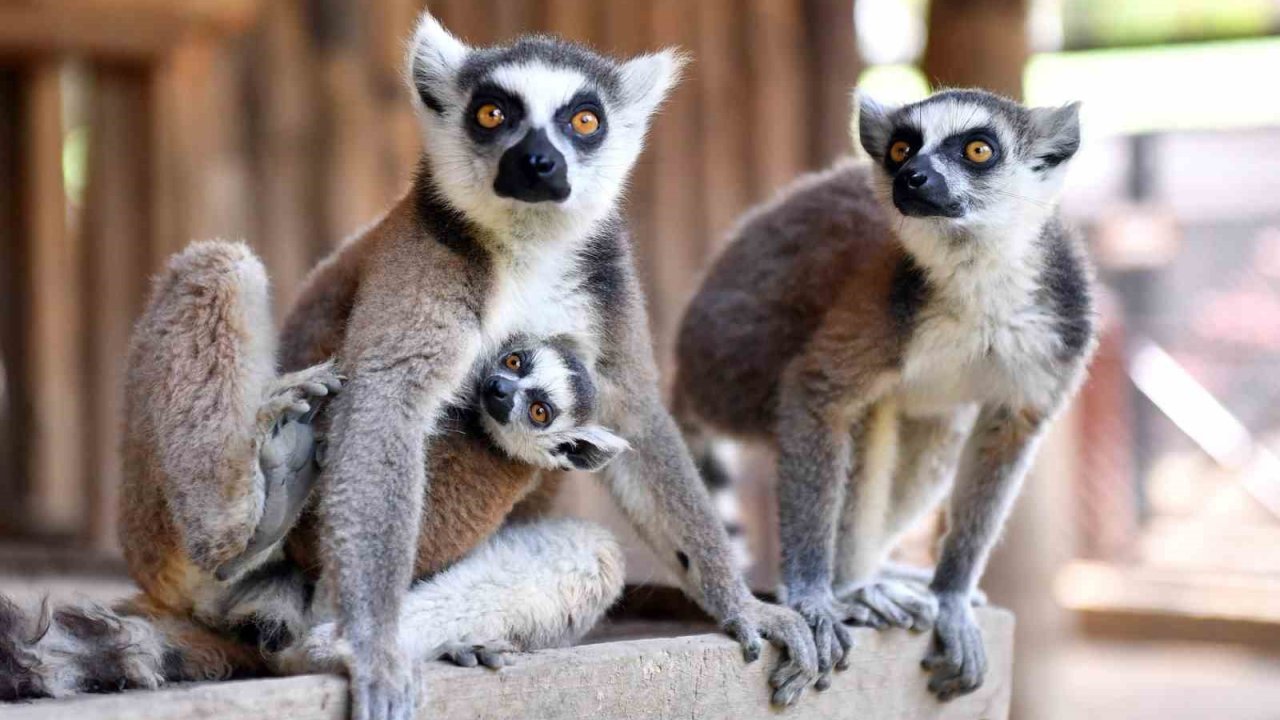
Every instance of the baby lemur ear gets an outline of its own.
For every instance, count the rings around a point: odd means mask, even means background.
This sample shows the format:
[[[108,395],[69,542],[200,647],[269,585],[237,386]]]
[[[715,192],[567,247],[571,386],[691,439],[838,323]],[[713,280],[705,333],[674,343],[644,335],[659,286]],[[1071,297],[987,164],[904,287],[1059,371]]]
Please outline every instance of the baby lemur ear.
[[[641,55],[623,63],[620,69],[623,91],[628,109],[634,111],[643,119],[656,111],[673,87],[677,84],[688,61],[688,56],[677,49],[669,48],[656,53]]]
[[[1036,161],[1032,166],[1035,170],[1043,170],[1057,167],[1074,156],[1080,146],[1079,101],[1060,107],[1041,107],[1029,109],[1031,121],[1035,136],[1031,143],[1029,156]]]
[[[890,117],[897,108],[893,106],[883,105],[874,100],[862,90],[854,90],[854,109],[851,132],[868,155],[877,163],[882,163],[893,128]]]
[[[452,35],[428,12],[424,12],[420,17],[408,50],[408,78],[418,103],[436,113],[444,113],[445,103],[453,100],[452,80],[460,68],[471,49]]]
[[[600,426],[591,425],[568,431],[556,439],[560,441],[551,452],[562,469],[571,470],[596,471],[601,469],[623,452],[631,448],[629,443],[609,430]]]

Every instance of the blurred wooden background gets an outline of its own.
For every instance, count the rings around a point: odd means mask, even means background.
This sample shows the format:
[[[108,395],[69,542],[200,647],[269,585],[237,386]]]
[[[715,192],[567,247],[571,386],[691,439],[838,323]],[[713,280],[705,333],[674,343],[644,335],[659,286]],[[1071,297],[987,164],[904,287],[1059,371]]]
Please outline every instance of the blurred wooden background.
[[[123,363],[129,328],[147,291],[147,279],[168,255],[197,237],[244,238],[268,264],[279,311],[286,308],[307,268],[403,193],[418,152],[418,131],[401,77],[404,42],[423,3],[418,0],[41,0],[0,2],[0,194],[0,346],[5,370],[0,435],[0,537],[113,550]],[[674,323],[706,260],[738,214],[799,174],[848,152],[849,93],[860,71],[851,0],[438,0],[429,6],[451,30],[473,44],[498,43],[528,30],[553,32],[623,55],[675,44],[691,52],[695,63],[659,119],[634,177],[628,203],[662,360],[667,363]],[[983,84],[1017,95],[1026,38],[1006,28],[1025,22],[1025,0],[935,3],[930,24],[964,31],[931,34],[925,70],[942,84]],[[62,181],[64,130],[87,127],[87,174],[70,204]],[[767,525],[767,506],[754,515]]]

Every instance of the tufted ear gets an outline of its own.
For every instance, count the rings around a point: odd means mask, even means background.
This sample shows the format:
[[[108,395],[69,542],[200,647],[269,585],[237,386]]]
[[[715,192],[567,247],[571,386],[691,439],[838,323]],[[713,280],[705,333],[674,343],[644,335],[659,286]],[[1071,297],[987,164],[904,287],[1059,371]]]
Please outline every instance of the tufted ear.
[[[853,133],[857,141],[870,157],[878,163],[883,162],[885,152],[893,129],[890,117],[897,110],[896,106],[882,105],[861,90],[854,90],[854,102]]]
[[[1041,171],[1057,167],[1073,157],[1080,147],[1079,101],[1060,107],[1037,107],[1030,110],[1031,121],[1034,132],[1029,154],[1033,161],[1033,168]]]
[[[557,460],[558,467],[568,470],[580,470],[593,472],[601,469],[623,452],[631,448],[627,441],[602,426],[591,425],[567,431],[557,438],[559,442],[551,453]]]
[[[638,113],[641,117],[646,117],[656,111],[671,90],[678,82],[689,58],[683,53],[671,47],[657,53],[641,55],[625,62],[621,67],[621,78],[627,106]]]
[[[453,80],[471,49],[451,34],[428,12],[422,12],[410,43],[408,54],[408,78],[418,102],[424,107],[437,113],[444,113],[445,102],[451,101]]]

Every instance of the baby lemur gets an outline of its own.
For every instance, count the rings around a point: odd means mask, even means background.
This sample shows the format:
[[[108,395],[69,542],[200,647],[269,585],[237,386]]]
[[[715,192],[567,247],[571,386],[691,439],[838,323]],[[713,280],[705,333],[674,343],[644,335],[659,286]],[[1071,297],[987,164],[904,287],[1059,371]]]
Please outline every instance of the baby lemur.
[[[20,631],[35,633],[34,623],[9,606],[0,628],[0,655],[13,655],[15,696],[62,695],[79,691],[152,686],[164,680],[205,679],[288,668],[289,658],[268,664],[304,627],[316,553],[313,516],[289,534],[286,558],[277,549],[310,492],[314,476],[312,419],[321,399],[341,385],[327,363],[301,374],[271,380],[258,392],[251,389],[262,368],[271,368],[269,334],[265,280],[260,264],[242,244],[197,243],[170,261],[136,330],[129,372],[131,461],[122,510],[124,551],[143,593],[115,611],[72,605],[58,607],[34,642]],[[429,460],[434,482],[422,510],[415,578],[434,588],[437,598],[463,594],[482,579],[433,578],[497,532],[517,504],[544,499],[538,470],[598,470],[626,448],[626,442],[592,422],[597,390],[569,339],[516,339],[476,370],[475,389],[447,411],[446,429]],[[146,447],[167,448],[190,442],[185,435],[222,426],[231,437],[237,408],[248,420],[247,443],[233,444],[208,468],[232,467],[228,488],[243,488],[239,504],[206,497],[191,502],[207,511],[183,515],[175,496],[204,489],[185,487],[180,477],[210,482],[206,475],[172,476],[164,461],[137,463],[138,458],[164,458]],[[585,571],[573,593],[597,596],[594,605],[575,605],[568,640],[585,633],[621,590],[621,558],[613,547],[603,582],[594,590]],[[194,517],[240,530],[225,537],[229,546],[245,548],[215,568],[183,542],[206,528],[190,526]],[[448,634],[422,654],[500,664],[501,650],[525,648],[527,635],[566,631],[540,625],[496,649],[449,643]],[[232,515],[258,509],[256,527]],[[489,577],[487,589],[498,590],[508,578]],[[591,528],[567,528],[589,537]],[[255,418],[245,411],[261,402]]]
[[[945,91],[913,104],[891,109],[862,98],[856,133],[871,161],[849,161],[798,181],[778,198],[747,215],[688,308],[679,335],[676,407],[692,443],[706,448],[710,433],[769,441],[777,447],[783,582],[786,600],[813,625],[824,670],[851,640],[841,622],[852,616],[935,629],[935,648],[925,660],[931,688],[942,700],[977,689],[987,668],[982,641],[969,601],[1046,425],[1076,390],[1095,346],[1091,270],[1078,240],[1061,223],[1055,206],[1066,169],[1079,144],[1077,106],[1031,109],[982,91]],[[902,531],[943,496],[954,476],[948,531],[926,598],[899,579],[876,574]]]

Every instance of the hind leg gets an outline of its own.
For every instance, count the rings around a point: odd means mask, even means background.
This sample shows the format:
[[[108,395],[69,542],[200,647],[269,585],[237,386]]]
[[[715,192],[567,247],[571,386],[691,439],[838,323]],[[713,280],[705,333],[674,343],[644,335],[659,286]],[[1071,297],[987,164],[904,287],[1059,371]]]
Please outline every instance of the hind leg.
[[[415,585],[406,596],[401,612],[399,644],[408,659],[449,659],[464,665],[502,666],[508,654],[573,644],[588,632],[621,593],[624,578],[622,553],[613,537],[604,529],[579,519],[554,519],[507,526],[448,569]],[[286,667],[290,672],[342,670],[342,649],[336,642],[336,624],[329,622],[316,626],[297,650],[286,651]]]
[[[338,380],[327,364],[278,379],[275,370],[275,347],[265,270],[259,260],[241,243],[197,242],[173,258],[155,282],[153,293],[132,337],[127,384],[127,482],[139,486],[160,483],[136,492],[159,492],[188,559],[209,574],[249,551],[254,562],[266,558],[264,539],[278,541],[275,525],[288,521],[297,494],[305,498],[312,476],[298,470],[309,469],[312,437],[298,431],[315,401],[336,389]],[[130,505],[125,504],[126,543],[150,543],[150,518],[132,518]],[[228,577],[252,564],[241,561],[221,576]],[[266,539],[253,537],[263,525],[269,526]],[[296,493],[288,489],[297,478],[302,486]]]

